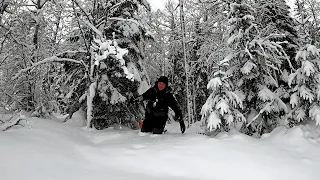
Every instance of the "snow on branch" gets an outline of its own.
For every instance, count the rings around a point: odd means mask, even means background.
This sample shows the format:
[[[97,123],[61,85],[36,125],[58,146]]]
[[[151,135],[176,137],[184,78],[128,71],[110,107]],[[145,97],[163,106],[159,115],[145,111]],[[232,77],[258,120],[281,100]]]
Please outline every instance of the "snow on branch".
[[[309,115],[312,119],[316,121],[316,124],[320,126],[320,107],[318,105],[314,105],[310,110]]]
[[[94,54],[95,58],[95,60],[94,64],[98,66],[99,65],[101,61],[105,60],[108,57],[112,55],[116,57],[122,68],[127,79],[133,80],[133,74],[129,72],[128,68],[126,66],[125,59],[124,61],[123,56],[129,52],[127,49],[120,48],[115,40],[105,40],[101,35],[101,39],[94,39],[94,41],[97,45],[92,44],[93,49],[101,51],[99,52],[101,53],[96,53]],[[95,26],[90,27],[96,29],[97,31],[97,33],[101,32],[94,27]]]
[[[124,21],[125,21],[134,23],[138,25],[139,25],[141,24],[137,21],[133,19],[127,19],[116,17],[112,17],[108,19],[111,20]]]
[[[25,120],[26,120],[26,117],[24,115],[20,115],[20,116],[15,119],[15,120],[5,123],[4,124],[0,126],[0,130],[5,131],[9,129],[14,126],[19,125],[20,121]]]
[[[140,0],[141,4],[149,11],[151,11],[151,7],[148,1],[146,0]]]
[[[27,48],[32,48],[32,46],[26,43],[21,41],[17,38],[11,33],[10,34],[10,35],[14,41],[18,44],[23,46]]]
[[[33,69],[38,66],[46,63],[57,62],[71,62],[79,64],[82,64],[87,70],[87,65],[85,65],[83,61],[73,60],[75,59],[64,58],[60,58],[56,56],[51,56],[53,57],[46,58],[43,60],[33,64],[32,66],[26,68],[19,71],[13,78],[14,79],[18,78],[21,74]]]
[[[85,23],[86,24],[96,33],[101,37],[99,38],[103,38],[103,35],[101,31],[96,28],[93,24],[87,21],[84,21]]]

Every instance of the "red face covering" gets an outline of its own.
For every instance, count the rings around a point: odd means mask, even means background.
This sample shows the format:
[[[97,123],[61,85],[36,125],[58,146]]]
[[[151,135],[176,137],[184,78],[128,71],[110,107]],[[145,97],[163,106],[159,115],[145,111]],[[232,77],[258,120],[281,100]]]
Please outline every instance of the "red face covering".
[[[158,89],[161,91],[165,89],[166,88],[166,84],[162,82],[158,82]]]

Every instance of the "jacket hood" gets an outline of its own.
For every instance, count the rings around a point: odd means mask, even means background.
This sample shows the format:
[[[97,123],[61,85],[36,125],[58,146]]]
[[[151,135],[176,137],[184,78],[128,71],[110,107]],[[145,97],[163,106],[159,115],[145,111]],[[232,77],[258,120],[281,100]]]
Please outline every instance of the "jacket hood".
[[[160,76],[157,81],[159,82],[163,82],[164,83],[168,86],[168,77],[164,76]]]

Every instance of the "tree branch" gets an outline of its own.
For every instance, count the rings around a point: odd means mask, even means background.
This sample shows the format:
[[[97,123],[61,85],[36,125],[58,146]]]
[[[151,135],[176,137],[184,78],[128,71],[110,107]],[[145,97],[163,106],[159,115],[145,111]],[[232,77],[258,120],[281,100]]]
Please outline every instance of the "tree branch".
[[[0,62],[0,67],[4,64],[5,60],[10,56],[8,55],[6,55]]]
[[[33,64],[32,66],[26,68],[19,71],[12,79],[13,80],[17,78],[23,73],[28,72],[28,71],[33,69],[38,66],[46,63],[57,62],[71,62],[83,65],[86,69],[88,68],[86,64],[81,60],[81,61],[76,60],[67,58],[59,58],[56,56],[51,56],[53,57],[46,58],[43,60]]]
[[[20,121],[25,120],[26,120],[26,117],[23,115],[21,115],[13,121],[11,122],[5,123],[4,125],[0,126],[0,129],[3,131],[5,131],[9,129],[14,126],[19,125]]]
[[[77,1],[78,0],[72,0],[72,2],[74,2],[80,9],[85,15],[92,24],[92,18],[90,18],[90,15],[81,7]]]
[[[116,17],[110,17],[109,20],[125,21],[134,23],[138,25],[139,25],[141,24],[137,21],[133,19],[127,19]]]
[[[0,55],[3,49],[4,44],[9,35],[11,31],[11,29],[7,31],[5,35],[3,41],[2,39],[0,50]]]
[[[22,105],[26,105],[24,104],[20,101],[18,100],[14,97],[3,90],[1,88],[0,91],[2,91],[2,93],[3,93],[17,102]]]
[[[89,44],[88,46],[86,40],[85,35],[80,25],[79,18],[76,12],[74,4],[76,3],[72,3],[72,7],[74,11],[74,13],[77,19],[77,23],[80,30],[80,32],[84,41],[84,43],[86,47],[87,52],[89,52]]]
[[[30,48],[31,46],[25,43],[18,40],[17,38],[12,35],[12,33],[10,33],[11,36],[16,43],[20,45],[25,47]]]

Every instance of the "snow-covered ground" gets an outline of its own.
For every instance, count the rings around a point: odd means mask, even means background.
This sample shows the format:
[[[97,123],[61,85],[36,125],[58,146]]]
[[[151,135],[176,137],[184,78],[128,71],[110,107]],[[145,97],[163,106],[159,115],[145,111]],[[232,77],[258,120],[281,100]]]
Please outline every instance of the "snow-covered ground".
[[[234,132],[226,134],[221,134],[214,138],[195,134],[197,127],[191,127],[184,135],[180,133],[178,124],[168,125],[168,133],[163,135],[143,135],[136,131],[125,129],[119,130],[109,129],[102,131],[87,131],[71,122],[64,124],[55,120],[45,120],[32,117],[26,127],[17,126],[5,132],[0,132],[0,180],[96,180],[100,179],[111,180],[115,179],[124,180],[142,180],[147,179],[158,180],[162,179],[169,180],[191,179],[198,180],[204,179],[217,180],[320,180],[320,130],[308,125],[289,129],[279,128],[266,135],[261,139],[256,139]]]

